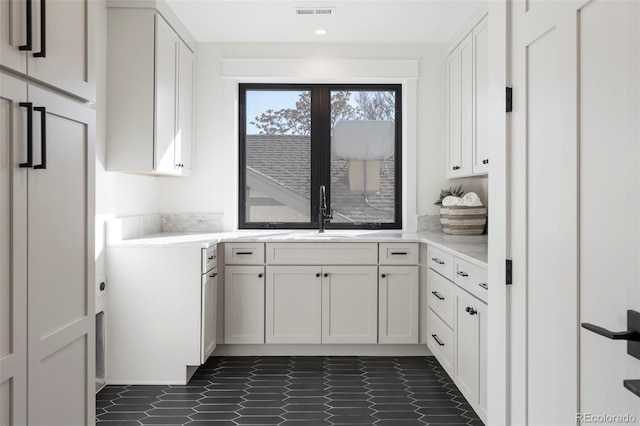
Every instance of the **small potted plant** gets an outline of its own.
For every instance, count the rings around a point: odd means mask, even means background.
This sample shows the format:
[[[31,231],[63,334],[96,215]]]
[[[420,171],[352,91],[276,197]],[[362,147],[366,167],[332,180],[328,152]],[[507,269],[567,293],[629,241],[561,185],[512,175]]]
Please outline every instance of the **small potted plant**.
[[[473,193],[469,193],[466,197],[474,197],[477,203],[473,205],[455,205],[443,206],[442,203],[446,197],[451,196],[462,198],[465,192],[462,189],[462,185],[457,187],[453,186],[446,189],[442,189],[440,193],[439,199],[433,203],[440,206],[440,219],[444,233],[456,235],[478,235],[483,233],[487,220],[487,209],[479,201],[477,195]]]

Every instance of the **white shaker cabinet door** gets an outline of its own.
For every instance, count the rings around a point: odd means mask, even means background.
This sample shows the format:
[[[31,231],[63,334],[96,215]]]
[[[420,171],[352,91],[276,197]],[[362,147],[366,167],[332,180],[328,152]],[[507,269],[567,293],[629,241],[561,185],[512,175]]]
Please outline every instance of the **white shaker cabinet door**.
[[[321,343],[321,328],[322,324],[321,317],[322,287],[321,266],[268,266],[266,270],[266,343]]]
[[[95,377],[94,246],[94,157],[93,145],[95,115],[93,110],[48,91],[30,85],[29,90],[30,101],[34,103],[34,168],[29,169],[28,184],[28,299],[29,311],[28,318],[29,424],[92,424],[95,416]],[[46,146],[46,160],[44,150],[38,148]]]
[[[217,270],[213,270],[202,275],[202,303],[201,326],[201,364],[204,364],[215,348],[217,342],[216,337],[217,333],[216,320],[217,312],[216,308],[217,302],[217,278],[218,274]]]
[[[264,331],[265,283],[263,266],[225,266],[224,292],[225,302],[224,306],[225,318],[224,325],[225,331],[224,340],[226,344],[239,343],[264,343],[265,338]]]
[[[419,301],[419,291],[418,266],[381,266],[379,273],[380,278],[379,285],[379,342],[401,344],[418,343]]]
[[[377,343],[377,327],[378,283],[376,266],[329,266],[323,267],[322,278],[322,343]]]

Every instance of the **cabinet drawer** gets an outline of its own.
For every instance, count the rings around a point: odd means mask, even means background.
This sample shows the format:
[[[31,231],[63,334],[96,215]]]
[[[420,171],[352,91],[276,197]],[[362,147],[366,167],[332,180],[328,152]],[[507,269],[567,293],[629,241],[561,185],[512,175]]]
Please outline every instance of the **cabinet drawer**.
[[[436,271],[445,277],[452,281],[453,281],[454,265],[454,257],[452,254],[434,247],[432,246],[428,246],[428,264],[430,268]]]
[[[224,252],[225,256],[225,264],[235,265],[264,264],[264,243],[226,243]]]
[[[271,265],[376,265],[378,260],[378,243],[324,243],[267,243],[266,254],[267,263]]]
[[[429,308],[441,318],[450,328],[454,328],[454,310],[455,306],[454,301],[455,299],[454,294],[455,288],[454,284],[432,270],[428,270],[427,274],[428,284],[427,304]]]
[[[379,263],[382,265],[414,265],[418,264],[418,249],[419,245],[416,243],[379,243]]]
[[[430,309],[428,309],[428,334],[427,345],[431,351],[440,363],[451,376],[453,372],[454,338],[454,332]]]
[[[201,273],[205,273],[213,268],[217,265],[217,247],[218,246],[214,245],[206,249],[202,249],[202,268]]]
[[[455,283],[467,291],[480,299],[486,303],[488,294],[487,273],[486,269],[478,266],[462,259],[456,258],[455,261]]]

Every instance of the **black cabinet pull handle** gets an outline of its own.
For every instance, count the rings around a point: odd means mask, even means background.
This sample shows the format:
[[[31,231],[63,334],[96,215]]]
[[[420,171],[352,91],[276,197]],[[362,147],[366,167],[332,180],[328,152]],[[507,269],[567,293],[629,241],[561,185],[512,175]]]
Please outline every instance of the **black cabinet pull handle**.
[[[263,276],[262,272],[261,274],[260,272],[258,275],[259,278],[262,278]]]
[[[46,57],[46,19],[45,4],[45,0],[41,0],[40,5],[41,3],[40,16],[40,51],[33,54],[34,57]]]
[[[460,168],[460,166],[455,166],[452,168],[455,172],[455,170],[459,170]]]
[[[468,277],[468,273],[467,273],[463,271],[459,271],[458,270],[457,275],[464,277]]]
[[[406,255],[404,256],[408,255],[408,252],[404,251],[406,252],[392,252],[389,254],[394,255]]]
[[[236,252],[236,255],[249,255],[253,254],[253,252]]]
[[[23,168],[32,167],[33,163],[33,104],[30,102],[20,102],[19,106],[27,108],[27,162],[23,163],[20,163],[19,167]]]
[[[435,257],[431,259],[433,260],[432,261],[436,262],[437,264],[444,265],[445,263],[445,262]]]
[[[439,346],[445,346],[445,344],[441,342],[437,335],[436,334],[432,334],[432,338],[437,342]]]
[[[209,275],[210,278],[214,278],[219,274],[217,273],[213,273]]]
[[[19,46],[19,51],[31,51],[33,47],[32,46],[32,37],[33,33],[32,28],[32,0],[27,0],[26,3],[26,44]]]
[[[34,107],[34,110],[40,112],[41,116],[41,163],[32,167],[35,169],[46,169],[46,136],[47,132],[46,123],[46,107]]]
[[[216,258],[215,254],[214,256],[212,256],[208,257],[208,260],[212,260]]]
[[[484,289],[488,290],[488,284],[486,283],[479,283],[478,285]]]
[[[464,310],[467,310],[465,311],[471,315],[475,315],[477,314],[477,310],[475,310],[475,309],[471,307],[468,307]]]
[[[430,292],[437,298],[440,300],[445,300],[445,296],[444,298],[435,291]]]

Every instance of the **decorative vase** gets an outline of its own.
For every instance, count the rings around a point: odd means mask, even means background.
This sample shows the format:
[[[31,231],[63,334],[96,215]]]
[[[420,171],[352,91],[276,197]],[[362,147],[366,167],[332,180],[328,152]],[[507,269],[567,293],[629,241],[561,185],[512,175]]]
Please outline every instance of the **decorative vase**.
[[[443,207],[440,210],[440,219],[444,233],[454,235],[479,235],[483,233],[487,220],[487,207],[455,206]]]

